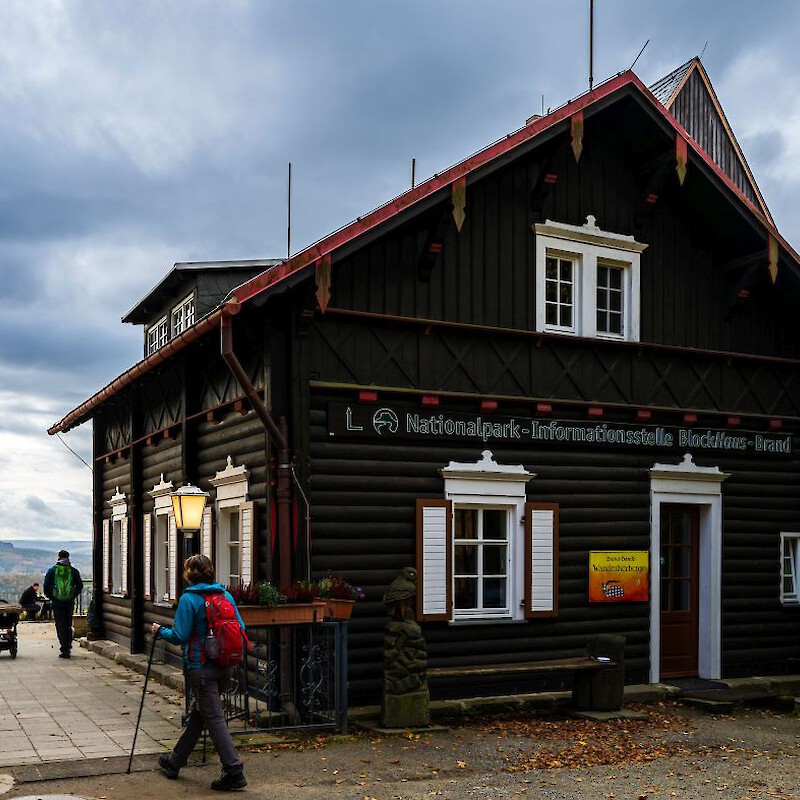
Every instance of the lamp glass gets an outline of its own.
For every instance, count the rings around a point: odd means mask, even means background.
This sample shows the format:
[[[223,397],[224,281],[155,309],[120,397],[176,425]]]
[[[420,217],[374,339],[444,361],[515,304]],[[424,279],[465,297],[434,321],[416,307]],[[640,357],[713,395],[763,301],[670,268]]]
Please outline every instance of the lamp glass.
[[[186,484],[171,495],[176,526],[179,530],[188,531],[197,530],[201,528],[203,513],[209,494],[190,484]]]

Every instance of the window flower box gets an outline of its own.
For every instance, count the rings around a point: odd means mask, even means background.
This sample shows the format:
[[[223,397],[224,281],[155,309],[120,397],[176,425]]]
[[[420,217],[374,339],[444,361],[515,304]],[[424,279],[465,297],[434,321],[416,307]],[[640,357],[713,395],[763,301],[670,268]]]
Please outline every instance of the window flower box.
[[[239,605],[238,610],[241,617],[247,627],[252,627],[272,625],[289,625],[313,623],[322,620],[324,612],[324,606],[320,603],[286,603],[274,606],[252,605]]]

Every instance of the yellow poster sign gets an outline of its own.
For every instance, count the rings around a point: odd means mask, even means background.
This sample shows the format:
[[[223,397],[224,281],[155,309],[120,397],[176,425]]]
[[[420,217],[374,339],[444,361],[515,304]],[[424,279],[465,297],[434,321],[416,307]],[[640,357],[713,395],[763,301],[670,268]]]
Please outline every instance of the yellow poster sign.
[[[649,597],[649,555],[647,551],[590,551],[589,556],[589,602],[636,602],[647,601]]]

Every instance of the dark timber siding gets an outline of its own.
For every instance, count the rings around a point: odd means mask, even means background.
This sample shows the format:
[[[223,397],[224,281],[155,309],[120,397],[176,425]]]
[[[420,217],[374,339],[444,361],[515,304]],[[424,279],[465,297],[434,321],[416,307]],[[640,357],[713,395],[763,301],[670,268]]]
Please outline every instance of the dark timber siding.
[[[492,449],[498,463],[522,464],[537,475],[528,485],[528,499],[560,504],[559,613],[553,620],[493,625],[424,624],[430,666],[559,658],[580,653],[590,636],[601,631],[625,634],[627,682],[647,681],[649,666],[649,604],[588,604],[588,554],[590,550],[650,550],[650,469],[656,462],[677,463],[682,453],[565,449],[542,446],[535,449],[499,447]],[[415,562],[415,499],[443,497],[443,482],[438,471],[452,461],[477,461],[483,446],[455,442],[430,445],[408,442],[330,440],[327,429],[327,401],[336,398],[315,394],[311,410],[311,467],[313,551],[312,566],[315,575],[331,570],[364,585],[368,598],[357,605],[350,629],[350,676],[352,702],[375,701],[380,693],[383,626],[388,619],[381,595],[400,569]],[[723,484],[723,675],[780,672],[788,657],[797,655],[800,617],[796,609],[783,609],[778,602],[780,531],[800,529],[800,512],[796,500],[800,463],[796,458],[753,460],[706,456],[696,458],[699,464],[717,464],[732,476]],[[505,679],[501,686],[488,683],[480,690],[514,692],[526,685],[511,686]]]
[[[539,214],[531,209],[529,194],[542,166],[534,155],[521,158],[467,187],[467,219],[459,234],[450,221],[444,234],[442,251],[427,281],[422,279],[416,266],[429,230],[450,210],[446,204],[333,265],[332,307],[524,330],[535,329],[535,237],[530,226],[545,219],[581,225],[593,213],[602,229],[634,236],[649,246],[641,257],[641,341],[685,347],[799,357],[800,343],[781,308],[780,291],[771,287],[764,267],[748,301],[731,313],[731,296],[738,274],[723,272],[723,265],[743,252],[764,251],[766,260],[765,239],[748,239],[747,228],[724,207],[717,208],[713,219],[707,215],[715,197],[706,193],[697,172],[692,179],[694,188],[678,187],[672,175],[651,215],[638,218],[637,165],[612,141],[594,140],[592,120],[588,122],[581,163],[576,164],[568,147],[550,167],[559,177]]]

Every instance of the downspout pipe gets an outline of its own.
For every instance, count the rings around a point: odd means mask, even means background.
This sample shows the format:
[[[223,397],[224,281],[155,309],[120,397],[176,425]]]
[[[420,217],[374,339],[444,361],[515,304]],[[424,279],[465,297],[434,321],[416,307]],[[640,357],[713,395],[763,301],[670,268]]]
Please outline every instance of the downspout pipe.
[[[232,318],[239,310],[239,304],[233,300],[225,304],[220,324],[221,355],[264,426],[271,441],[276,448],[278,457],[277,481],[279,563],[279,583],[289,586],[292,582],[291,549],[291,474],[292,466],[288,443],[287,422],[283,417],[277,425],[233,350]]]
[[[283,416],[277,425],[265,405],[233,350],[232,318],[240,309],[237,301],[229,301],[223,308],[228,310],[221,316],[220,329],[221,355],[264,426],[270,439],[278,452],[277,482],[279,567],[278,572],[279,585],[290,585],[292,581],[291,556],[291,477],[292,467],[288,444],[288,432],[286,420]],[[280,628],[280,691],[283,710],[292,724],[299,724],[301,717],[294,701],[294,682],[292,670],[292,640],[290,631],[285,625]]]

